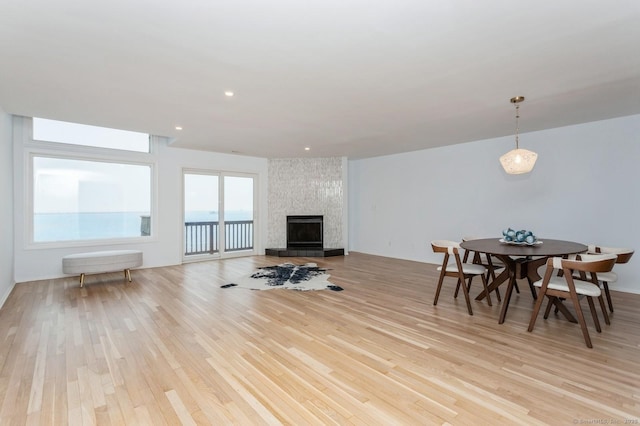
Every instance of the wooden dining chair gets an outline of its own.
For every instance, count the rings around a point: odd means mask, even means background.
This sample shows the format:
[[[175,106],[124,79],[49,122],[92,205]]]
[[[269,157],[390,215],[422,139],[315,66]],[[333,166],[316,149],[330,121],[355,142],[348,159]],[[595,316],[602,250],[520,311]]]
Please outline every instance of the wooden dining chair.
[[[602,293],[597,281],[597,274],[611,271],[617,259],[616,255],[611,254],[597,255],[582,254],[577,256],[573,259],[565,259],[557,257],[547,259],[547,267],[543,279],[535,282],[534,286],[540,289],[529,324],[528,331],[532,332],[543,301],[548,297],[549,303],[544,315],[544,319],[548,318],[552,303],[561,303],[561,299],[572,300],[587,347],[593,348],[579,300],[579,295],[587,298],[596,330],[601,333],[601,329],[593,300],[594,297],[598,299],[601,307],[606,315]],[[589,274],[591,281],[582,280],[574,277],[574,272]],[[554,270],[562,270],[562,276],[555,275]]]
[[[486,278],[488,285],[492,282],[505,266],[501,260],[495,257],[485,253],[478,252],[467,250],[466,249],[462,261],[464,263],[468,263],[470,258],[472,264],[480,264],[486,267]],[[468,241],[482,238],[480,237],[475,237],[467,236],[462,238],[462,242]],[[501,296],[499,288],[496,288],[495,292],[499,303],[501,301]]]
[[[614,254],[617,255],[616,264],[623,264],[628,263],[634,253],[633,249],[605,247],[594,245],[588,245],[588,253],[593,254]],[[614,312],[612,301],[609,289],[609,284],[617,282],[617,274],[613,271],[597,273],[598,282],[602,285],[607,301],[610,312]]]
[[[487,299],[489,306],[493,306],[488,289],[486,276],[487,271],[486,267],[480,264],[466,263],[461,260],[460,253],[461,249],[459,243],[454,241],[442,240],[436,240],[431,242],[432,249],[436,253],[443,253],[444,257],[442,265],[436,269],[441,272],[440,274],[433,305],[437,305],[438,300],[442,285],[445,277],[452,277],[457,278],[457,284],[454,296],[456,299],[460,288],[462,288],[466,303],[469,315],[473,315],[469,293],[470,288],[473,277],[480,275],[485,290],[487,294]],[[451,258],[453,258],[453,262],[449,263]]]

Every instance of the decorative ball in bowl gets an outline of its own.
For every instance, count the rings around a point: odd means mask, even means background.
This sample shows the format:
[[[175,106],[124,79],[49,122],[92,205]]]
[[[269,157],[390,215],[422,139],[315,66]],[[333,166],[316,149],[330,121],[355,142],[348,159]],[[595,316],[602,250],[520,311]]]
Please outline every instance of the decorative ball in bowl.
[[[537,238],[532,231],[526,230],[519,230],[517,231],[511,228],[508,228],[502,231],[503,237],[503,241],[508,243],[523,244],[533,244],[537,242]]]

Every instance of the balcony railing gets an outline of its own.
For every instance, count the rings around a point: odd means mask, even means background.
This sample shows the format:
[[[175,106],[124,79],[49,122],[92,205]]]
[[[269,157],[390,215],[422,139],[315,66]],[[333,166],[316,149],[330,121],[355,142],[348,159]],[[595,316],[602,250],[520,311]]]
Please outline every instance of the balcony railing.
[[[185,255],[212,254],[219,252],[218,243],[218,238],[219,226],[218,222],[185,222]]]
[[[185,255],[212,254],[219,252],[219,222],[185,222]],[[253,220],[244,220],[242,221],[225,221],[225,246],[224,251],[229,252],[253,249]]]
[[[245,220],[241,221],[225,221],[225,252],[247,250],[253,250],[253,221],[249,220]]]

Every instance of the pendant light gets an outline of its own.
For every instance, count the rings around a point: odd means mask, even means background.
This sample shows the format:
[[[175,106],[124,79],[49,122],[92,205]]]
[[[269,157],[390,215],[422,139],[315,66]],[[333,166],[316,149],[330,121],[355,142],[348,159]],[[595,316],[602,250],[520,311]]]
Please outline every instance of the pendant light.
[[[537,159],[537,153],[524,149],[519,149],[519,103],[526,99],[522,96],[517,96],[510,99],[510,102],[514,104],[516,109],[516,132],[515,137],[516,145],[516,149],[510,151],[500,157],[500,162],[506,173],[511,174],[522,174],[530,172],[533,168]]]

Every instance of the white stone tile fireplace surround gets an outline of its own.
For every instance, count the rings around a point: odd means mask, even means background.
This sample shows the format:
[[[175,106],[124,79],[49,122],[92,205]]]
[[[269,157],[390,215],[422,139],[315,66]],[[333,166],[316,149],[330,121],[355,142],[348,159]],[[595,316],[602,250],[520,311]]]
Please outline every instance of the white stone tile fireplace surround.
[[[346,231],[347,196],[346,191],[346,171],[347,163],[345,159],[337,157],[331,158],[313,158],[271,159],[268,163],[268,222],[267,247],[286,247],[286,217],[292,215],[323,215],[323,233],[324,247],[333,248],[343,248],[347,246],[345,239]]]

